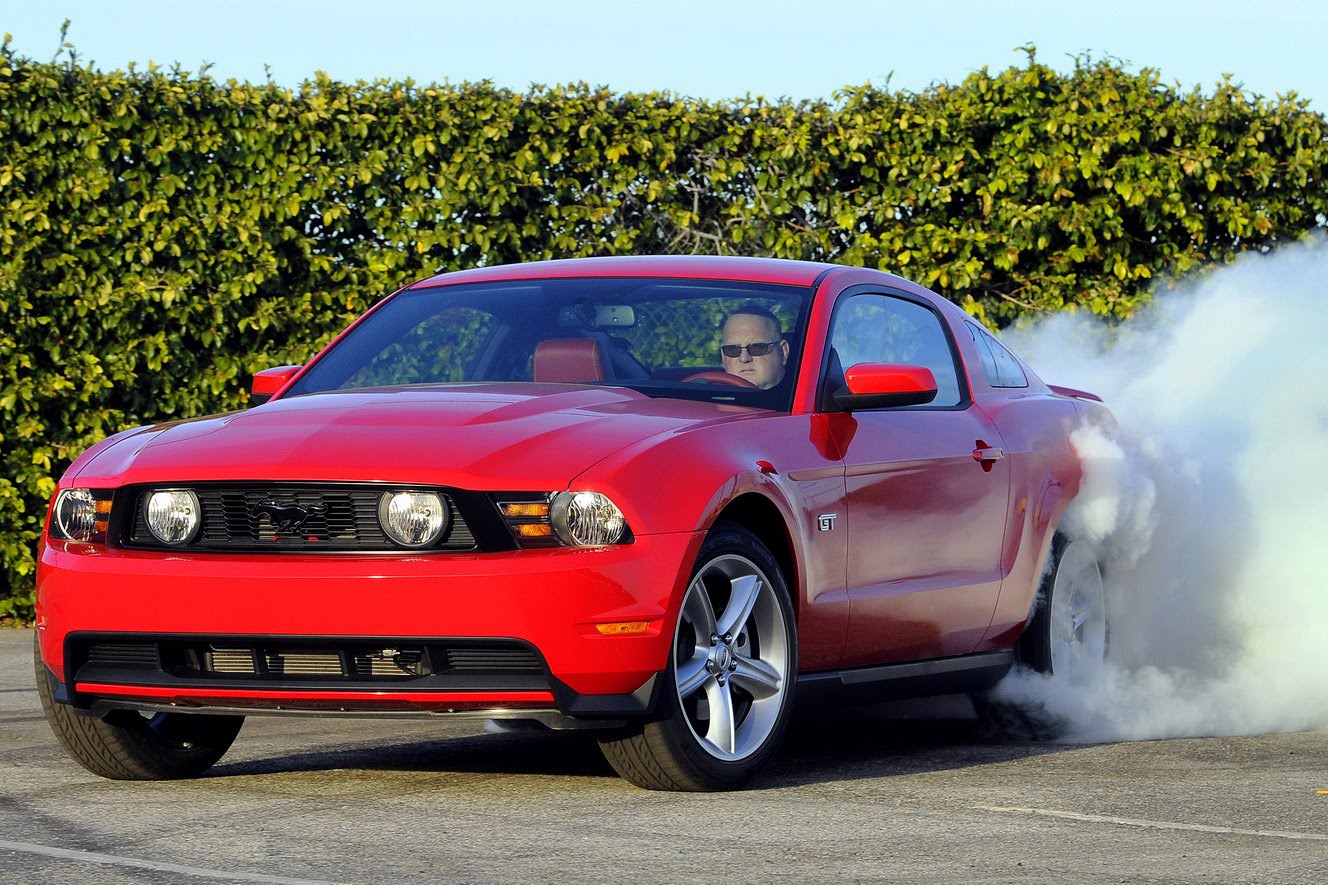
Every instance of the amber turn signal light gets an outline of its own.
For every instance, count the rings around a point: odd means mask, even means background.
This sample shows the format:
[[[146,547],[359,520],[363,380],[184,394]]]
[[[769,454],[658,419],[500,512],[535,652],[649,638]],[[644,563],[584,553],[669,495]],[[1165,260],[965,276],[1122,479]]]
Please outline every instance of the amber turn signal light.
[[[596,624],[596,629],[603,635],[621,635],[642,634],[648,631],[649,621],[628,621]]]

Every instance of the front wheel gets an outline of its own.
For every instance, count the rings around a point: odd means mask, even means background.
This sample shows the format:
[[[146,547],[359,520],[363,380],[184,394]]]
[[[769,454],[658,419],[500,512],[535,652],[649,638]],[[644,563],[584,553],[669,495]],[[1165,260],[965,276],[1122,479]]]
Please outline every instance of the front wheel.
[[[55,702],[51,695],[49,680],[39,653],[35,648],[35,667],[38,692],[47,720],[66,751],[73,759],[94,774],[117,780],[159,780],[195,777],[215,764],[231,746],[244,720],[244,716],[170,713],[166,712],[147,715],[128,710],[115,711],[102,718],[79,714],[67,705]]]
[[[791,600],[781,570],[763,543],[750,531],[735,525],[717,525],[703,545],[682,605],[668,665],[668,682],[661,692],[655,719],[637,731],[601,738],[601,748],[618,774],[641,787],[660,790],[705,791],[734,788],[752,776],[775,751],[787,726],[797,669],[796,628]]]

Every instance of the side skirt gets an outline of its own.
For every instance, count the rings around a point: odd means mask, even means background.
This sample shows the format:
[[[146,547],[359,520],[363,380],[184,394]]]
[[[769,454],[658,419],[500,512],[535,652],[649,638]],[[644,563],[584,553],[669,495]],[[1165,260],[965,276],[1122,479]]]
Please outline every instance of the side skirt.
[[[800,674],[797,685],[797,701],[799,708],[816,709],[825,706],[838,706],[986,690],[994,686],[1013,666],[1016,659],[1012,650],[925,661],[894,664],[874,667]]]

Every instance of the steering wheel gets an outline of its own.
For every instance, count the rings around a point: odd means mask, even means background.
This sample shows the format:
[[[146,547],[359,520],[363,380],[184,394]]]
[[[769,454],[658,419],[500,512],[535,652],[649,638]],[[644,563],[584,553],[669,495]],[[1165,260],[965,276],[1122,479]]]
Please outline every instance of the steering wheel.
[[[742,377],[722,371],[703,371],[683,378],[682,383],[697,382],[725,385],[742,388],[756,388],[755,384]]]

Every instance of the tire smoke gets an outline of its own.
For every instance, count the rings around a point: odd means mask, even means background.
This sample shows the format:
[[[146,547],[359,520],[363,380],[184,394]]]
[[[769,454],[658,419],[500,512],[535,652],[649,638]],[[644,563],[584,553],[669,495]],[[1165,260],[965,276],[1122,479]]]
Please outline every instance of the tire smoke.
[[[997,698],[1046,712],[1067,726],[1067,740],[1086,741],[1245,734],[1328,729],[1328,323],[1321,308],[1328,290],[1328,243],[1319,238],[1266,255],[1253,255],[1156,295],[1151,309],[1121,328],[1064,315],[1005,337],[1046,380],[1099,393],[1116,415],[1119,428],[1080,427],[1073,439],[1086,470],[1084,491],[1065,531],[1091,541],[1099,552],[1109,595],[1110,647],[1107,665],[1070,684],[1019,669],[996,689]]]

